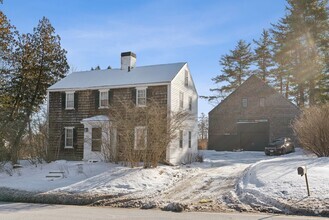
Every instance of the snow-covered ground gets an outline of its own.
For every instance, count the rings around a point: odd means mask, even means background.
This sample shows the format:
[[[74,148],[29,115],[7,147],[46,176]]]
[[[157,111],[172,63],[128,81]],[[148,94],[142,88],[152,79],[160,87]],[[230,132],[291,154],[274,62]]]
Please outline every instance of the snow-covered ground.
[[[272,211],[279,212],[312,214],[316,213],[329,214],[329,158],[317,158],[311,155],[304,154],[300,149],[294,153],[282,156],[268,157],[262,152],[225,152],[203,151],[204,162],[178,166],[160,166],[154,169],[131,168],[113,164],[99,162],[95,163],[82,162],[57,161],[47,164],[33,165],[26,161],[21,162],[23,167],[18,169],[11,169],[8,163],[0,172],[0,187],[54,195],[66,193],[72,195],[87,194],[93,196],[116,196],[111,199],[103,200],[99,203],[103,205],[119,204],[129,201],[139,201],[134,205],[151,202],[161,205],[171,202],[179,202],[187,205],[190,210],[223,210]],[[305,178],[297,175],[298,166],[307,166],[311,197],[307,196]],[[50,171],[57,171],[64,172],[63,178],[46,178]]]
[[[241,178],[237,188],[237,192],[242,201],[255,206],[274,206],[279,210],[283,210],[286,212],[290,212],[296,209],[310,209],[314,211],[314,213],[320,213],[324,211],[329,212],[329,158],[318,158],[313,155],[305,155],[302,150],[298,149],[296,153],[259,161],[249,167]],[[310,197],[308,197],[305,179],[305,176],[302,177],[297,174],[297,168],[300,166],[306,166],[310,192]]]

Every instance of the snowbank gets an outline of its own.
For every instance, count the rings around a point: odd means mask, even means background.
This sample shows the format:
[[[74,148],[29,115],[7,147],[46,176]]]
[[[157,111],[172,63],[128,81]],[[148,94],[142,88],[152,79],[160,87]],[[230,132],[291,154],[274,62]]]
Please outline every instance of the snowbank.
[[[329,210],[329,158],[320,158],[310,155],[305,155],[299,148],[296,153],[275,157],[257,162],[248,168],[241,179],[237,188],[238,192],[237,192],[242,201],[255,207],[260,206],[272,207],[274,210],[283,211],[287,213],[296,212],[296,210],[300,208],[305,209],[311,209],[315,213],[321,213]],[[307,192],[305,178],[297,175],[297,167],[306,165],[311,197],[307,197]]]

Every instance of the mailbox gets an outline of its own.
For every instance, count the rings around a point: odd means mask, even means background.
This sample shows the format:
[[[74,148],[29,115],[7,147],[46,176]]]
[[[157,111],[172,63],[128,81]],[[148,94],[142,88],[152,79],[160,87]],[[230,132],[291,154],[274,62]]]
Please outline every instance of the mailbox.
[[[304,166],[299,167],[297,169],[298,175],[301,175],[302,176],[306,174],[306,167]]]

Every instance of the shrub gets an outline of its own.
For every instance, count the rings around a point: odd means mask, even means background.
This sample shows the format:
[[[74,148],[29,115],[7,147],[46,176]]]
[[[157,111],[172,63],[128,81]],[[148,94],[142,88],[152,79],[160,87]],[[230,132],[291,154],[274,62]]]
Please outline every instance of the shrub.
[[[302,148],[306,150],[311,151],[319,157],[324,157],[322,156],[329,157],[329,119],[328,121],[329,115],[329,104],[324,105],[312,107],[304,109],[299,117],[294,121],[293,125],[293,129],[297,137]]]

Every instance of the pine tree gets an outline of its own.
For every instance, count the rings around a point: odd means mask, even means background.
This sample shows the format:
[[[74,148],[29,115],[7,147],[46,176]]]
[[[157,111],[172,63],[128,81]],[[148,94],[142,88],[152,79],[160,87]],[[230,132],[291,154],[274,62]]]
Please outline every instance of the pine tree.
[[[10,104],[11,95],[8,91],[8,88],[10,88],[11,81],[12,67],[13,69],[12,54],[13,49],[16,45],[16,41],[17,33],[14,26],[10,24],[10,22],[7,18],[4,13],[0,11],[0,124],[2,125],[0,128],[0,146],[2,142],[3,144],[3,140],[6,140],[11,131],[10,127],[4,125],[8,122],[8,116],[11,111],[11,102]]]
[[[225,97],[239,86],[245,81],[247,77],[251,75],[250,67],[253,62],[253,53],[251,52],[250,43],[247,43],[243,40],[239,40],[237,45],[234,50],[231,50],[229,54],[224,55],[221,57],[220,64],[222,67],[222,74],[217,76],[211,79],[220,87],[214,89],[210,89],[210,90],[218,93],[214,96],[208,97],[208,101],[221,97]],[[224,85],[221,84],[224,83]]]
[[[258,69],[257,68],[256,73],[263,81],[268,81],[268,80],[270,76],[271,68],[274,66],[273,61],[272,48],[272,44],[269,32],[268,31],[264,29],[262,33],[261,37],[258,41],[254,40],[252,41],[256,44],[255,53],[255,61],[257,65]]]
[[[297,104],[300,106],[304,106],[307,102],[311,105],[315,104],[325,89],[321,88],[320,80],[325,79],[326,72],[325,67],[328,62],[326,55],[329,48],[328,45],[329,28],[328,23],[328,10],[326,9],[328,2],[327,0],[310,0],[306,1],[296,0],[287,0],[288,4],[286,16],[279,21],[273,28],[274,38],[281,46],[277,48],[276,55],[276,60],[286,60],[286,65],[285,69],[289,71],[293,77],[293,83],[296,84],[296,91],[292,92],[296,95]]]
[[[289,68],[290,62],[287,55],[289,51],[285,33],[286,33],[288,29],[284,22],[286,22],[281,20],[278,24],[273,25],[273,29],[270,30],[273,36],[273,57],[274,67],[271,71],[271,74],[274,78],[273,82],[273,86],[283,95],[288,99],[293,93],[292,88],[292,72]]]
[[[15,68],[12,77],[12,82],[9,91],[12,97],[10,101],[12,108],[10,117],[10,121],[14,121],[18,123],[14,138],[11,141],[11,158],[14,164],[17,160],[17,153],[19,149],[20,142],[32,114],[38,110],[40,105],[44,102],[47,88],[60,79],[64,77],[69,68],[66,58],[66,51],[61,48],[59,35],[55,35],[55,31],[48,19],[44,17],[39,22],[37,28],[34,28],[33,34],[23,34],[18,39],[18,45],[15,49],[13,59],[15,63]]]

